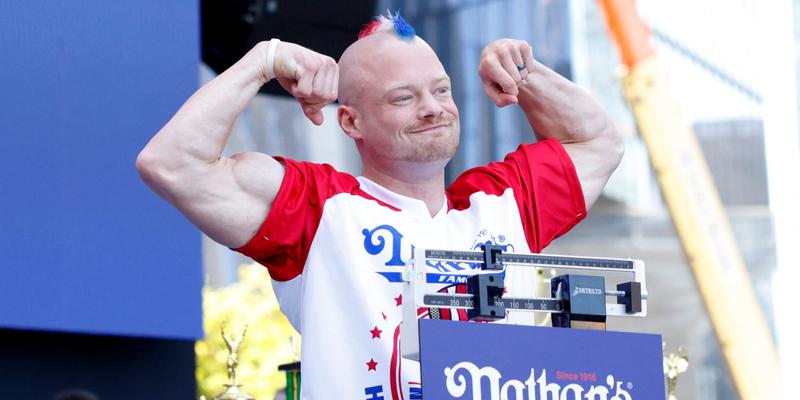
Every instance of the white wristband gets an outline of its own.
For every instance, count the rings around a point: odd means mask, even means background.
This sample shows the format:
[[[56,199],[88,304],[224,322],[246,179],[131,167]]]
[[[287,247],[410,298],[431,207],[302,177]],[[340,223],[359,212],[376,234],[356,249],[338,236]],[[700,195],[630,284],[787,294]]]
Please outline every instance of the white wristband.
[[[276,55],[277,47],[281,40],[274,38],[270,40],[267,51],[266,62],[266,69],[267,79],[270,80],[276,77],[274,69],[275,55]]]

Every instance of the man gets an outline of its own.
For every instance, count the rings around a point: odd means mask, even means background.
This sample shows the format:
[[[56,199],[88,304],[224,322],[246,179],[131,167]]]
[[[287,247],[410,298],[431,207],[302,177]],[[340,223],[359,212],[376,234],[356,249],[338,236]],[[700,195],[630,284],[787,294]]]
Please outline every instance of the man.
[[[275,40],[258,44],[233,66],[195,93],[142,151],[136,165],[147,185],[175,206],[212,239],[254,258],[267,267],[283,311],[303,336],[303,399],[420,398],[419,365],[399,358],[398,332],[401,319],[400,270],[414,247],[472,250],[485,243],[494,243],[516,252],[537,252],[579,222],[599,194],[622,155],[621,140],[610,119],[584,91],[535,61],[526,42],[506,39],[491,43],[482,51],[479,72],[486,93],[498,107],[518,104],[537,134],[538,143],[522,146],[503,161],[467,171],[445,190],[444,167],[456,150],[459,137],[459,114],[450,92],[450,80],[434,52],[400,17],[390,16],[372,22],[337,62],[300,46]],[[306,116],[317,125],[323,122],[321,108],[339,97],[338,121],[345,134],[354,140],[364,164],[361,178],[335,171],[331,166],[307,163],[256,153],[240,153],[228,158],[220,157],[235,120],[262,85],[274,76],[299,102]],[[463,291],[463,277],[451,273],[471,269],[470,265],[446,263],[430,265],[441,291]],[[460,319],[465,315],[453,310],[420,310],[421,317]],[[526,286],[509,278],[511,292]]]

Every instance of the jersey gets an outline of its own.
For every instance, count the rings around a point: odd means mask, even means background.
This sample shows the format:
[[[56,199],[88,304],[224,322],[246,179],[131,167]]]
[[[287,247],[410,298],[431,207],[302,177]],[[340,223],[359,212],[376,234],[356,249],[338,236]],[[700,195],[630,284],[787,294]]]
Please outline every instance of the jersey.
[[[275,157],[285,165],[285,176],[267,218],[255,236],[238,251],[267,267],[282,311],[302,336],[301,371],[302,376],[301,399],[421,399],[419,363],[400,357],[399,328],[401,321],[402,290],[401,272],[415,248],[463,250],[479,250],[483,244],[499,244],[506,252],[527,253],[538,252],[555,238],[569,230],[586,215],[583,193],[571,159],[558,141],[550,139],[533,144],[523,144],[502,161],[471,169],[459,176],[446,190],[441,210],[432,217],[425,202],[395,193],[367,179],[339,172],[329,165],[301,162]],[[467,278],[478,265],[450,262],[428,262],[428,282],[440,291],[463,292]],[[421,317],[465,319],[464,310],[420,310]],[[514,277],[506,275],[508,294],[520,295],[524,282],[516,287]]]

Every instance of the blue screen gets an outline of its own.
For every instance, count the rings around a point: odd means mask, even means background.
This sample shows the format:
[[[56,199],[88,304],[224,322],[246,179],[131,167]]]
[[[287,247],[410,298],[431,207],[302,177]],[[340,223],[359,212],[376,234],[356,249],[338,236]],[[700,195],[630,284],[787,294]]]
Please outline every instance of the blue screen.
[[[200,234],[180,214],[146,188],[135,171],[135,156],[197,87],[199,58],[199,6],[194,0],[156,1],[150,0],[80,1],[76,2],[29,1],[5,2],[0,17],[0,126],[3,146],[0,166],[0,327],[149,337],[196,338],[202,334],[201,297],[202,276]]]

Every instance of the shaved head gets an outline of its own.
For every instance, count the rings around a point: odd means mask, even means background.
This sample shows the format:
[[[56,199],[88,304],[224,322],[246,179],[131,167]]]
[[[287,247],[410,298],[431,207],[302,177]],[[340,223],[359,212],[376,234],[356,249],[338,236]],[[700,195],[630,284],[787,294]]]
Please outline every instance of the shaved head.
[[[377,88],[392,77],[392,72],[408,64],[410,58],[416,59],[422,57],[427,61],[434,63],[444,72],[442,65],[432,48],[422,39],[416,36],[410,39],[401,38],[391,32],[376,32],[356,41],[347,48],[339,59],[339,81],[338,96],[340,104],[356,106],[364,89],[371,88]]]

